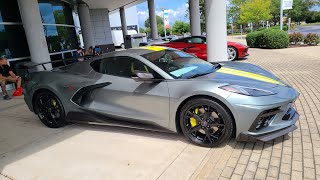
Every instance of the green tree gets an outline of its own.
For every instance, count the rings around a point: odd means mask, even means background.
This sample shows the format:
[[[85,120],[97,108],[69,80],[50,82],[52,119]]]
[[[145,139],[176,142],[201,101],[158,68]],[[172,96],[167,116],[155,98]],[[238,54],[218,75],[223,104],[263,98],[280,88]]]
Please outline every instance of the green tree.
[[[278,0],[271,0],[270,12],[271,16],[272,16],[270,20],[276,24],[277,23],[280,21],[280,2],[282,1]]]
[[[159,16],[157,14],[156,18],[157,24],[158,34],[163,37],[164,35],[164,27],[163,23],[164,23],[163,19]],[[150,19],[148,19],[150,18],[146,19],[145,24],[146,30],[145,28],[145,33],[149,32],[148,33],[152,32],[151,31],[150,26]],[[166,29],[166,34],[169,35],[171,30],[170,28],[168,29]]]
[[[144,28],[140,27],[139,28],[139,32],[142,33],[146,33],[146,30]]]
[[[157,15],[156,14],[156,19],[157,25],[163,25],[164,21],[163,23],[163,18]],[[150,18],[148,18],[146,19],[144,24],[146,28],[150,28]]]
[[[240,23],[239,24],[240,16],[240,11],[241,13],[240,9],[241,5],[245,4],[248,0],[230,0],[229,3],[230,1],[228,8],[228,13],[227,15],[228,19],[232,20],[232,23],[235,25],[239,25]]]
[[[175,22],[172,27],[172,32],[176,34],[181,35],[185,33],[190,32],[190,26],[189,24],[182,21],[175,21]]]
[[[268,20],[272,17],[270,13],[270,10],[271,0],[250,0],[245,3],[241,5],[240,6],[240,23],[247,23],[251,22],[255,24],[259,23],[262,20]]]

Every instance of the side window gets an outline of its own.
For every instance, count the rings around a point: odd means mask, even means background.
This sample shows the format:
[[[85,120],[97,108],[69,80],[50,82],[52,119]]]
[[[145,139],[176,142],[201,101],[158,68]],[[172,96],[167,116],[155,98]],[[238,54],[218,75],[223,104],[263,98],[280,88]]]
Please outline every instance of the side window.
[[[116,76],[129,78],[137,76],[135,74],[136,71],[148,72],[151,73],[155,76],[155,78],[159,75],[154,75],[158,73],[156,73],[150,68],[144,64],[140,61],[131,57],[122,56],[124,57],[114,57],[101,60],[99,72],[105,74]]]
[[[203,40],[203,38],[201,37],[192,37],[194,38],[190,38],[188,41],[188,43],[193,43],[200,44],[204,43]]]

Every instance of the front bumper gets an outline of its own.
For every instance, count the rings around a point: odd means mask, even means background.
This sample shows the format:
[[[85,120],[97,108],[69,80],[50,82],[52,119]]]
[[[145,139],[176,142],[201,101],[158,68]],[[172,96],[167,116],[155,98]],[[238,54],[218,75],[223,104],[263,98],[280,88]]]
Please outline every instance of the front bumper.
[[[239,48],[239,58],[243,58],[247,56],[249,56],[248,50],[250,49],[247,47],[242,47],[244,48]]]
[[[295,111],[292,111],[288,120],[292,121],[290,122],[292,123],[288,126],[284,128],[267,133],[260,134],[248,133],[240,133],[240,134],[237,138],[238,141],[254,141],[258,140],[263,141],[269,141],[287,134],[297,129],[297,127],[295,124],[299,118],[299,114],[294,110]]]

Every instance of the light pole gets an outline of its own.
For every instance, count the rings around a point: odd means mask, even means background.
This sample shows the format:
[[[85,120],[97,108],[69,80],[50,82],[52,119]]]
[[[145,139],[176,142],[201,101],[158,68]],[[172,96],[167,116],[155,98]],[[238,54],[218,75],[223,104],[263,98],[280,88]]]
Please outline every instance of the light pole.
[[[164,30],[164,34],[166,38],[166,32],[165,21],[165,17],[164,13],[165,9],[163,6],[161,9],[163,13],[163,20]]]
[[[280,30],[283,30],[283,0],[279,0],[281,1],[280,6]]]

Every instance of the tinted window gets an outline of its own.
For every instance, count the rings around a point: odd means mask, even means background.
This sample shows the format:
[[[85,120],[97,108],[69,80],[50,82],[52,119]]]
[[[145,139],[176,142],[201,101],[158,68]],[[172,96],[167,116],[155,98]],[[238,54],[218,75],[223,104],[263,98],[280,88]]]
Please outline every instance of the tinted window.
[[[41,16],[43,23],[50,24],[66,24],[71,25],[75,24],[73,22],[72,11],[69,4],[65,3],[61,1],[51,0],[39,0],[39,8]]]
[[[170,42],[184,42],[188,39],[184,38],[179,39],[173,40]]]
[[[188,43],[194,43],[201,44],[205,43],[205,38],[199,37],[195,37],[188,39]]]
[[[29,50],[24,30],[22,25],[0,25],[0,53],[1,55],[6,54],[8,58],[12,58],[23,57],[29,56]]]
[[[45,25],[44,28],[44,30],[48,46],[49,51],[50,53],[63,51],[65,50],[69,50],[76,49],[78,45],[75,28],[73,27],[57,26]]]
[[[135,77],[135,72],[137,71],[148,72],[153,74],[156,79],[162,78],[150,68],[138,60],[130,57],[110,57],[112,58],[107,58],[99,61],[95,61],[91,63],[91,65],[95,71],[99,72],[99,73],[128,78]]]
[[[0,0],[0,22],[21,22],[21,20],[19,8],[17,1],[18,0]]]

